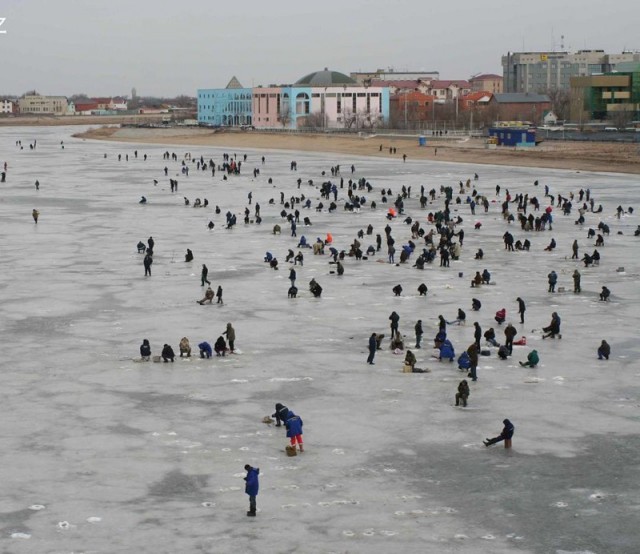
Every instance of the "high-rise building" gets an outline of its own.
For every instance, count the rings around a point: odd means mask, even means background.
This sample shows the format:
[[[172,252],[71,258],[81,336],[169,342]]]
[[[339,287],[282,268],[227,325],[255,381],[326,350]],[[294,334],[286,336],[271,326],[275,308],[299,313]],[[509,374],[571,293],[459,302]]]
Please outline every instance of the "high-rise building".
[[[626,52],[619,54],[607,54],[602,50],[580,50],[575,53],[563,52],[510,52],[502,57],[503,77],[503,92],[522,92],[541,93],[552,90],[569,90],[571,77],[589,76],[614,71],[618,63],[640,61],[640,53]]]

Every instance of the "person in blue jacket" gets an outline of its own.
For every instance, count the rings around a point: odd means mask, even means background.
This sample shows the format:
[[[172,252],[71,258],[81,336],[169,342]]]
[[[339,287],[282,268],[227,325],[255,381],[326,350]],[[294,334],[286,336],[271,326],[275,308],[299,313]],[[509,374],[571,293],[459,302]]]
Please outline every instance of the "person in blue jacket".
[[[203,358],[211,358],[212,354],[212,348],[210,344],[205,341],[200,343],[199,342],[198,346],[200,353],[200,357]]]
[[[440,349],[440,353],[439,360],[448,359],[452,362],[455,357],[455,352],[452,344],[450,340],[446,339],[441,343]]]
[[[470,359],[469,354],[465,351],[459,356],[458,361],[458,366],[460,370],[469,370],[470,366]]]
[[[285,423],[287,431],[287,436],[290,440],[291,446],[295,449],[297,442],[300,452],[304,452],[302,434],[303,423],[302,419],[291,411],[290,410]]]
[[[515,428],[513,424],[506,418],[503,422],[504,426],[501,434],[494,438],[490,439],[485,439],[484,444],[487,447],[502,441],[508,441],[505,445],[505,447],[510,447],[510,443],[514,433]]]
[[[256,497],[259,491],[259,468],[254,468],[247,463],[243,468],[248,472],[244,479],[246,483],[245,488],[245,493],[249,495],[250,503],[250,508],[246,516],[255,517],[256,515]]]

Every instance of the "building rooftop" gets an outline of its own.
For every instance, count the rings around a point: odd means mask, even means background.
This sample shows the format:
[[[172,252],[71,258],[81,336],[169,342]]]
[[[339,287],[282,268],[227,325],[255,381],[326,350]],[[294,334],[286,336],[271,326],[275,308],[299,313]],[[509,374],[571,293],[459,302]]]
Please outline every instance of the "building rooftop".
[[[492,74],[480,74],[474,76],[469,79],[469,81],[481,80],[496,79],[502,79],[503,77],[502,75]]]
[[[295,85],[320,86],[325,86],[359,85],[356,81],[350,77],[340,72],[327,70],[329,69],[324,67],[324,70],[311,73],[296,81]]]

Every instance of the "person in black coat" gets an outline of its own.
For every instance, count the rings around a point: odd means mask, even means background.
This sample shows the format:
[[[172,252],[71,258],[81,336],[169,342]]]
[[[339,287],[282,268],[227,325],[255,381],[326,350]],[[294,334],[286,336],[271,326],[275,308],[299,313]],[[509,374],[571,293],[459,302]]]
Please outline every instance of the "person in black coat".
[[[372,333],[369,339],[368,344],[369,355],[367,359],[367,363],[374,366],[374,359],[377,348],[378,348],[377,337],[376,333]]]
[[[600,360],[604,359],[608,360],[610,355],[611,351],[610,345],[608,344],[606,340],[602,340],[601,344],[597,351],[599,361]]]
[[[609,289],[605,286],[603,286],[600,295],[600,300],[603,301],[607,301],[611,293]]]
[[[161,354],[162,358],[165,363],[169,361],[174,362],[175,356],[175,354],[171,346],[165,343]]]
[[[217,356],[225,356],[226,354],[227,349],[227,345],[225,340],[223,336],[219,336],[214,345],[214,352],[215,350]]]
[[[151,355],[151,351],[150,344],[148,339],[144,339],[142,344],[140,347],[140,354],[143,360],[148,361],[149,361]]]
[[[518,313],[520,316],[521,321],[519,322],[524,325],[524,314],[526,310],[526,306],[524,301],[519,297],[515,300],[518,302]]]
[[[398,332],[399,326],[399,321],[400,317],[394,310],[388,318],[391,322],[390,327],[391,335],[392,339],[394,335],[394,334]]]
[[[276,427],[281,427],[284,422],[285,424],[287,417],[288,412],[289,414],[289,409],[284,405],[280,403],[275,403],[275,411],[272,415],[276,420]]]
[[[478,350],[480,350],[480,343],[482,336],[482,330],[478,322],[474,322],[474,337]]]
[[[151,266],[153,262],[153,258],[150,254],[146,254],[143,263],[145,270],[145,277],[147,276],[151,276]]]
[[[421,342],[423,334],[422,320],[420,318],[416,323],[414,328],[416,339],[415,349],[420,349],[421,347]]]
[[[209,286],[211,283],[208,279],[208,269],[206,265],[202,263],[201,278],[201,286],[204,286],[206,282]]]
[[[490,439],[486,438],[484,442],[483,440],[484,445],[488,447],[501,441],[506,441],[505,448],[509,448],[514,432],[515,428],[513,424],[506,418],[503,422],[504,426],[502,432],[497,437]]]

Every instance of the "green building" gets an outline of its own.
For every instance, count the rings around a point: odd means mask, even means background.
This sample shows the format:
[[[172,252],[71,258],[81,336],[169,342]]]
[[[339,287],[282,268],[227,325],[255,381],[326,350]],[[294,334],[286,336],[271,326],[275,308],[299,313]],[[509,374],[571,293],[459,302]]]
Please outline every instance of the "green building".
[[[615,72],[610,72],[598,75],[571,78],[571,120],[575,122],[593,120],[600,120],[630,122],[640,120],[640,63],[620,63]]]

